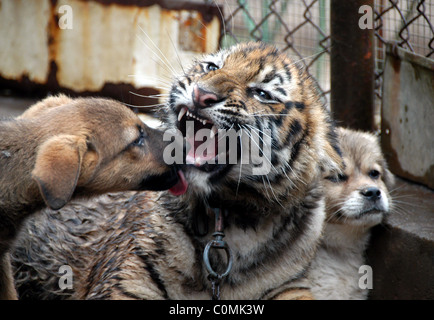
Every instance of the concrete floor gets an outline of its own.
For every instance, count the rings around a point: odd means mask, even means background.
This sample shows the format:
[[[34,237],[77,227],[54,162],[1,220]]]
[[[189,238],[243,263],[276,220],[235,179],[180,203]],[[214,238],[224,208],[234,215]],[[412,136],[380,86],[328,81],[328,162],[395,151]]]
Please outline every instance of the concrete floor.
[[[36,99],[26,98],[20,98],[9,96],[0,96],[0,119],[3,118],[15,117],[19,115],[26,109],[37,101]]]

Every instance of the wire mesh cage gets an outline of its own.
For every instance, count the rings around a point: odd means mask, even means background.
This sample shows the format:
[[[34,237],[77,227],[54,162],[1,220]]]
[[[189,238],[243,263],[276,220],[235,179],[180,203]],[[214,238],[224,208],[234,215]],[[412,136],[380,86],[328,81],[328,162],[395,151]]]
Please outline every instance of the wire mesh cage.
[[[330,58],[329,54],[330,42],[330,24],[329,19],[330,1],[326,0],[305,1],[259,0],[254,1],[238,0],[215,0],[223,8],[224,20],[224,26],[222,31],[221,46],[226,47],[241,41],[256,40],[273,43],[280,49],[285,51],[297,61],[301,61],[317,79],[324,93],[330,93]]]
[[[317,79],[322,90],[328,98],[330,91],[330,51],[331,47],[330,26],[330,0],[209,0],[205,2],[218,4],[221,8],[224,22],[220,44],[223,48],[240,41],[259,40],[266,42],[271,42],[297,60],[301,60],[312,75]],[[378,102],[381,97],[381,85],[385,54],[385,43],[394,42],[401,47],[430,58],[434,58],[434,30],[432,22],[434,15],[434,2],[427,0],[374,0],[373,16],[375,39],[375,55],[376,93]]]
[[[387,42],[392,42],[398,46],[420,55],[433,59],[434,57],[434,28],[432,23],[434,16],[434,2],[423,0],[375,0],[375,20],[376,50],[376,63],[375,67],[376,79],[376,93],[378,98],[381,99],[382,78],[385,59],[385,50]]]

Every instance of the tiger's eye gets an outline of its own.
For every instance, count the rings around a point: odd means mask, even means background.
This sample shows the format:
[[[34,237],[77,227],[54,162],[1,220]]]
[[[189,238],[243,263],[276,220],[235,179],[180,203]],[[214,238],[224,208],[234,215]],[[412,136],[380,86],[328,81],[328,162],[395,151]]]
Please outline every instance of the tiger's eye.
[[[261,89],[256,89],[255,93],[261,98],[265,100],[272,100],[272,98],[270,94],[265,91]]]
[[[214,71],[219,69],[219,67],[213,63],[208,63],[206,67],[207,71]]]

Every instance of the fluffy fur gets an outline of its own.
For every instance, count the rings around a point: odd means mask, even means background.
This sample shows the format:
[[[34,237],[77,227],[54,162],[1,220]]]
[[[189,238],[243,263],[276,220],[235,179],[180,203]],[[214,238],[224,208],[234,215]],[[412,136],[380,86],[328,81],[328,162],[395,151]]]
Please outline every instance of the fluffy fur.
[[[238,139],[236,149],[245,150],[254,135],[261,137],[259,145],[265,148],[267,131],[269,136],[271,170],[261,175],[252,174],[255,163],[213,164],[198,162],[182,167],[190,186],[187,193],[178,197],[165,193],[144,193],[112,194],[87,203],[76,203],[61,210],[60,221],[56,220],[52,212],[46,211],[41,219],[37,217],[26,226],[33,238],[21,238],[14,255],[15,264],[20,266],[15,274],[22,297],[57,298],[63,296],[84,299],[210,299],[211,285],[202,258],[202,253],[214,230],[213,208],[221,208],[225,213],[225,238],[234,256],[233,267],[229,275],[221,280],[221,299],[262,299],[274,297],[289,288],[299,288],[317,249],[325,217],[325,204],[321,186],[321,175],[341,172],[342,161],[333,126],[313,79],[296,63],[272,46],[259,43],[244,43],[206,56],[196,62],[185,74],[174,80],[168,103],[162,111],[162,117],[168,127],[178,129],[184,136],[186,121],[192,121],[199,129],[244,129],[247,139]],[[67,263],[74,269],[74,289],[70,292],[60,292],[57,284],[59,267]],[[225,256],[221,250],[212,250],[209,255],[212,266],[220,273],[225,267]],[[39,241],[44,244],[41,250],[34,245]],[[59,246],[59,238],[66,239],[63,245]],[[65,224],[66,216],[73,220]]]
[[[389,190],[393,186],[394,180],[393,176],[389,171],[376,137],[371,134],[339,128],[338,134],[343,155],[346,166],[344,173],[336,176],[328,176],[325,181],[325,186],[327,221],[320,248],[312,264],[309,276],[312,286],[313,296],[317,299],[366,299],[369,289],[360,289],[359,280],[363,273],[359,275],[359,268],[365,264],[364,252],[368,244],[371,227],[381,223],[383,219],[391,211],[392,201]]]
[[[90,196],[111,191],[152,189],[159,190],[171,187],[177,180],[176,172],[162,161],[161,151],[162,143],[162,133],[146,127],[131,110],[117,102],[105,99],[71,99],[65,96],[48,98],[34,105],[16,119],[0,121],[0,299],[15,298],[13,287],[10,275],[8,252],[25,219],[31,214],[47,206],[53,209],[60,209],[74,196]],[[164,182],[157,185],[156,180],[160,179]]]

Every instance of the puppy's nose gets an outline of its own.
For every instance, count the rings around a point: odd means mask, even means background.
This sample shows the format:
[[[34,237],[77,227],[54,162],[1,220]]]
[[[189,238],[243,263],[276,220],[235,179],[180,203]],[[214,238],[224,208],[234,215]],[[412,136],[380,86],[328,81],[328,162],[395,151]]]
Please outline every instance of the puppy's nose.
[[[360,192],[363,196],[369,200],[374,201],[379,200],[381,197],[381,192],[378,188],[374,187],[369,187],[360,191]]]
[[[196,107],[205,108],[213,106],[215,103],[219,102],[219,99],[216,94],[213,93],[205,90],[201,88],[197,85],[195,85],[193,89],[193,101]]]

